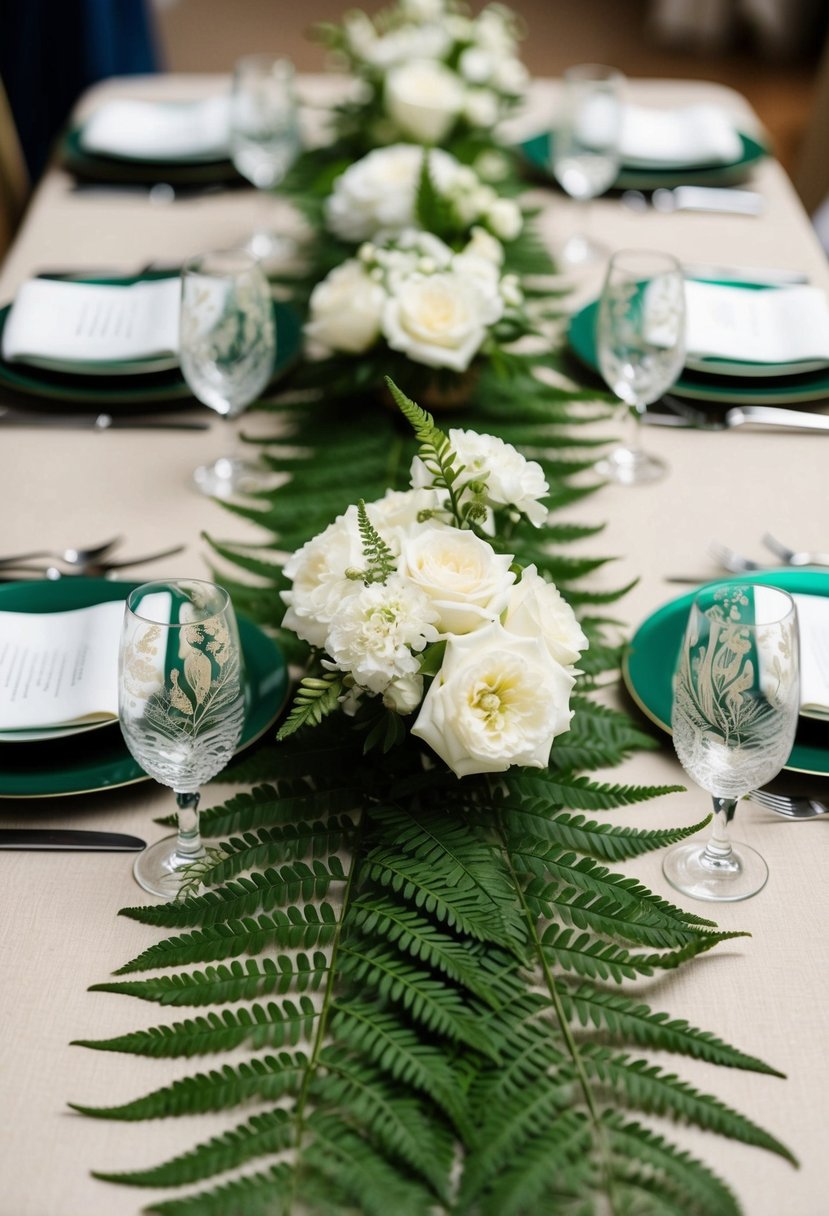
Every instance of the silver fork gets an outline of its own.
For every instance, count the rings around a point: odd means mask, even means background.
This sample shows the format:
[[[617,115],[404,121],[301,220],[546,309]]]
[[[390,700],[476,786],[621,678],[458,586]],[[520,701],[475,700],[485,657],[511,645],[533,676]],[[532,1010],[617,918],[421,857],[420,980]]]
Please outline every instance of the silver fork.
[[[829,566],[829,554],[825,553],[805,551],[794,551],[767,532],[762,538],[763,545],[774,553],[786,564],[792,566]]]
[[[829,806],[820,801],[802,796],[791,797],[772,793],[763,789],[750,791],[749,799],[766,808],[789,819],[810,819],[829,813]]]
[[[738,573],[760,570],[768,568],[761,563],[746,557],[726,546],[717,542],[710,542],[708,549],[709,553],[722,567],[731,572]]]

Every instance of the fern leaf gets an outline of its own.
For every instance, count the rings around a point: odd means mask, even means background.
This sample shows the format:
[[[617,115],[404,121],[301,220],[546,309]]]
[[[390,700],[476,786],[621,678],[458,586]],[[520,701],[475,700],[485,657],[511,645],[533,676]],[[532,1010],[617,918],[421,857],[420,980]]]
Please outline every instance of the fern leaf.
[[[231,1213],[235,1216],[272,1216],[292,1193],[294,1185],[294,1172],[288,1164],[277,1164],[264,1171],[232,1180],[210,1191],[202,1191],[176,1199],[151,1203],[145,1210],[158,1216],[227,1216]]]
[[[126,974],[158,967],[188,965],[192,963],[213,961],[245,954],[256,954],[272,944],[283,948],[304,948],[331,943],[336,929],[336,913],[331,905],[323,903],[317,907],[308,904],[303,910],[293,906],[277,910],[272,914],[212,926],[157,943],[117,970],[114,974]]]
[[[653,948],[678,949],[702,938],[720,941],[720,935],[713,930],[682,923],[663,916],[659,908],[652,909],[647,902],[627,902],[624,898],[618,899],[613,891],[596,891],[559,882],[547,883],[541,880],[532,880],[525,890],[525,900],[534,915],[629,942],[635,945]]]
[[[94,1117],[120,1121],[135,1121],[166,1117],[173,1117],[222,1110],[238,1106],[254,1099],[275,1100],[288,1093],[296,1093],[308,1067],[308,1059],[302,1051],[283,1051],[274,1056],[255,1057],[236,1066],[224,1065],[221,1069],[186,1076],[141,1098],[113,1107],[96,1107],[69,1102],[72,1109]]]
[[[722,939],[717,934],[692,941],[678,950],[665,954],[636,955],[624,948],[582,932],[577,935],[571,930],[549,925],[540,939],[543,952],[554,966],[592,979],[611,980],[621,984],[625,979],[634,979],[640,975],[651,975],[657,970],[674,968],[691,958],[712,948]]]
[[[269,1046],[296,1045],[301,1036],[310,1037],[318,1013],[313,1003],[307,996],[301,996],[298,1003],[286,999],[278,1006],[272,1002],[265,1006],[255,1004],[235,1011],[213,1012],[169,1026],[160,1026],[103,1040],[73,1040],[73,1044],[98,1050],[122,1052],[157,1058],[189,1057],[249,1045],[255,1048]]]
[[[247,869],[270,866],[280,862],[303,858],[309,855],[327,857],[334,854],[353,834],[353,823],[349,816],[339,816],[323,821],[308,821],[271,828],[264,828],[222,841],[198,864],[198,877],[202,884],[216,884],[225,882]],[[191,873],[197,869],[192,864],[189,868]]]
[[[508,785],[526,795],[544,799],[555,806],[569,809],[592,811],[627,806],[672,793],[683,792],[685,787],[676,785],[642,787],[596,782],[584,777],[559,774],[552,770],[538,770],[534,769],[508,774]]]
[[[277,740],[281,740],[305,726],[313,726],[319,724],[324,717],[338,709],[340,700],[345,690],[344,679],[340,672],[328,671],[320,675],[303,677],[295,695],[294,703],[286,719],[277,733]]]
[[[221,965],[200,971],[155,977],[143,980],[105,982],[90,986],[89,990],[129,995],[165,1006],[195,1006],[224,1003],[268,995],[318,990],[329,973],[328,958],[317,950],[311,957],[301,952],[289,957],[284,955],[267,956],[260,960],[249,959],[243,964],[235,959],[229,966]]]
[[[595,1170],[590,1153],[593,1137],[585,1116],[577,1111],[564,1111],[559,1114],[553,1123],[535,1135],[531,1135],[507,1168],[499,1171],[497,1179],[482,1197],[480,1207],[482,1216],[523,1216],[527,1213],[560,1210],[542,1203],[545,1193],[551,1183],[562,1191],[569,1186],[574,1194],[587,1189]]]
[[[293,1121],[287,1111],[278,1109],[252,1116],[248,1121],[225,1133],[200,1144],[191,1150],[164,1163],[146,1170],[112,1173],[93,1171],[93,1176],[106,1181],[141,1187],[178,1186],[204,1179],[236,1167],[260,1156],[275,1153],[290,1147],[294,1136]]]
[[[520,806],[507,803],[504,808],[504,824],[510,834],[516,839],[533,836],[561,847],[582,853],[600,860],[617,862],[657,850],[696,834],[710,821],[710,815],[700,822],[683,828],[674,828],[647,830],[601,824],[579,815],[570,815],[563,811],[551,813],[548,806],[541,800],[528,800]]]

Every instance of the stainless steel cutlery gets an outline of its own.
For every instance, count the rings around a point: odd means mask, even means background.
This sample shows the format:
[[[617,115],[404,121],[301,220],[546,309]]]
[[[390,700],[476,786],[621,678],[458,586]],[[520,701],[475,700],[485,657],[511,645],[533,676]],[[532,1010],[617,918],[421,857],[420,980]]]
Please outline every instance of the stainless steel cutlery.
[[[0,406],[0,426],[43,427],[102,431],[116,429],[203,431],[209,428],[210,422],[202,420],[184,420],[102,413],[44,413],[5,406]]]
[[[67,851],[119,852],[130,851],[140,851],[146,847],[146,842],[139,838],[126,834],[80,829],[18,828],[0,828],[0,849],[14,850]]]
[[[824,815],[829,815],[829,806],[821,801],[803,796],[789,796],[773,793],[763,789],[751,791],[749,795],[750,800],[786,818],[802,820],[814,818]]]
[[[709,414],[673,397],[667,395],[661,399],[671,412],[645,411],[643,421],[650,425],[677,427],[714,431],[726,430],[742,427],[772,428],[780,430],[804,430],[818,432],[829,431],[829,414],[814,413],[779,407],[756,405],[733,406],[720,415]]]
[[[757,192],[741,189],[709,187],[683,184],[672,189],[656,188],[650,196],[639,190],[627,190],[622,193],[621,202],[632,210],[643,211],[650,207],[661,212],[688,211],[726,213],[748,216],[758,216],[763,212],[764,200]]]

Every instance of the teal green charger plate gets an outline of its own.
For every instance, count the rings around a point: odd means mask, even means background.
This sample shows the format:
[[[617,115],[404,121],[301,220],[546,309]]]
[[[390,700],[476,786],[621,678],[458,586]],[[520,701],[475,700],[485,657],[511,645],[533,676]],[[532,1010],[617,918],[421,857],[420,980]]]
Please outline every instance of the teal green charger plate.
[[[79,179],[92,182],[133,184],[150,186],[160,183],[186,187],[239,185],[244,181],[229,158],[172,160],[129,159],[90,152],[82,147],[80,126],[67,130],[59,144],[59,154],[62,166]]]
[[[150,779],[131,756],[116,723],[82,736],[20,744],[0,744],[0,798],[40,798],[97,792]],[[246,719],[238,752],[262,736],[275,721],[285,703],[289,686],[287,666],[278,645],[247,617],[237,614],[248,688]],[[138,583],[76,577],[55,581],[12,583],[0,586],[0,611],[55,612],[90,606],[95,603],[124,599]]]
[[[621,190],[628,189],[649,190],[675,187],[688,184],[707,185],[731,185],[745,180],[755,165],[767,155],[767,150],[761,143],[740,131],[741,155],[736,161],[724,164],[677,166],[662,168],[646,168],[622,166],[612,188]],[[521,143],[520,152],[531,169],[550,180],[555,181],[551,166],[555,136],[553,132],[543,132]]]
[[[622,674],[626,688],[641,711],[662,730],[671,733],[672,679],[689,611],[698,589],[694,589],[657,609],[635,631],[623,657]],[[794,748],[785,766],[788,770],[817,775],[829,775],[829,723],[800,716]],[[759,583],[782,588],[790,593],[829,596],[829,571],[785,569],[715,581],[738,584]]]
[[[829,367],[791,376],[765,378],[752,375],[744,379],[733,376],[691,371],[686,368],[671,389],[671,393],[688,399],[735,405],[782,405],[802,403],[824,399],[829,395]],[[599,368],[595,335],[599,301],[592,301],[571,317],[568,330],[568,338],[571,349],[583,364],[598,374]]]
[[[35,397],[74,405],[120,407],[160,405],[173,401],[193,400],[193,395],[177,366],[161,371],[122,375],[89,375],[56,371],[22,363],[12,363],[0,358],[0,387],[27,398]],[[273,301],[277,338],[277,347],[271,383],[283,376],[299,359],[302,346],[302,325],[299,315],[291,305],[281,301]],[[128,286],[143,280],[165,276],[149,275],[74,280],[100,285]],[[0,347],[5,326],[11,306],[0,308]]]

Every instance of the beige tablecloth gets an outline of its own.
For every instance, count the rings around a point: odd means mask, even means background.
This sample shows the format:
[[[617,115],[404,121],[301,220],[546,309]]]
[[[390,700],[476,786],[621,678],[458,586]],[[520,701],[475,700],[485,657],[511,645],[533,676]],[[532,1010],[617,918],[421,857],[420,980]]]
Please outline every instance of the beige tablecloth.
[[[90,1169],[130,1169],[157,1163],[236,1122],[233,1114],[134,1124],[96,1122],[70,1112],[65,1103],[114,1104],[147,1092],[187,1070],[172,1063],[69,1047],[71,1039],[105,1037],[154,1023],[158,1010],[120,997],[85,991],[148,944],[146,929],[115,915],[121,906],[142,901],[126,855],[5,853],[0,857],[2,924],[0,1159],[0,1216],[130,1216],[155,1195],[94,1181]],[[792,824],[745,803],[738,812],[737,832],[769,860],[770,882],[756,899],[713,910],[720,926],[750,931],[680,971],[640,987],[644,999],[764,1058],[788,1075],[785,1081],[675,1059],[665,1062],[696,1086],[747,1113],[792,1147],[803,1163],[798,1171],[770,1154],[691,1130],[679,1130],[676,1137],[731,1182],[748,1216],[824,1216],[829,1210],[826,1170],[828,943],[825,865],[829,862],[829,823]],[[665,582],[666,574],[715,575],[706,547],[715,538],[757,555],[766,529],[798,546],[827,549],[827,480],[829,436],[737,431],[722,433],[653,429],[646,436],[649,446],[667,460],[671,474],[660,484],[633,489],[608,487],[571,511],[572,518],[608,525],[584,550],[616,557],[602,576],[609,586],[640,578],[615,613],[632,625],[683,589]],[[206,574],[202,529],[219,538],[245,539],[254,529],[198,495],[190,486],[191,469],[228,448],[234,426],[218,421],[204,433],[81,432],[7,428],[2,435],[0,552],[91,542],[121,531],[133,553],[176,542],[187,543],[185,555],[158,563],[148,574]],[[72,193],[70,178],[55,169],[45,177],[0,277],[0,300],[5,301],[38,268],[136,269],[151,259],[170,260],[240,240],[261,217],[262,200],[248,190],[155,206],[142,197]],[[803,269],[815,283],[829,286],[827,263],[783,170],[771,158],[757,167],[750,182],[767,202],[762,218],[629,212],[610,199],[594,204],[593,229],[608,245],[665,247],[687,260]],[[153,817],[170,809],[169,793],[146,782],[114,792],[0,803],[0,824],[85,825],[157,838]],[[707,811],[705,795],[690,789],[607,817],[645,827],[692,823]],[[215,80],[182,77],[112,82],[85,99],[90,107],[105,91],[188,97],[215,86]],[[668,743],[612,772],[616,781],[672,783],[683,779]],[[637,82],[639,98],[720,99],[752,123],[742,99],[716,85]],[[551,190],[539,193],[549,239],[564,237],[573,221],[572,206]],[[646,857],[625,867],[662,894],[704,915],[711,909],[673,895],[661,875],[658,857]],[[525,130],[536,130],[553,104],[554,85],[538,83]],[[315,104],[330,96],[333,83],[308,78],[302,89]],[[587,275],[572,298],[585,298],[597,288],[597,275]],[[227,792],[218,784],[205,790],[204,806],[221,800]],[[238,424],[256,434],[265,423],[252,417]]]

